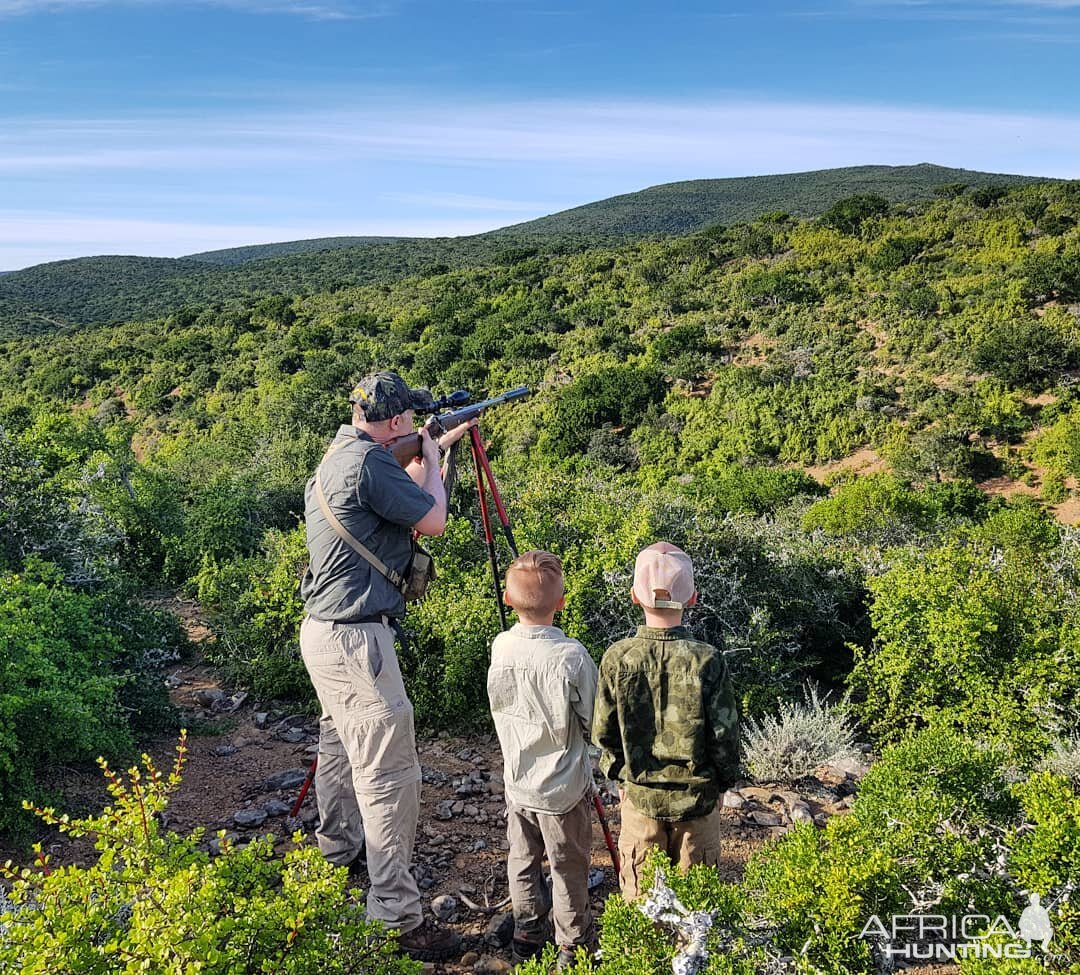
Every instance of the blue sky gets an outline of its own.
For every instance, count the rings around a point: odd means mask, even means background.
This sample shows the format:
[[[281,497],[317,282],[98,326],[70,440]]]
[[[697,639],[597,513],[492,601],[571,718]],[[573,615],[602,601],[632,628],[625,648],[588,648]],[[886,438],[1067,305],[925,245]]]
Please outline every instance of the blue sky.
[[[124,253],[171,256],[228,246],[329,235],[453,235],[479,232],[661,182],[866,164],[931,162],[984,170],[1080,178],[1080,0],[760,0],[754,3],[513,0],[0,0],[0,271],[85,254]]]

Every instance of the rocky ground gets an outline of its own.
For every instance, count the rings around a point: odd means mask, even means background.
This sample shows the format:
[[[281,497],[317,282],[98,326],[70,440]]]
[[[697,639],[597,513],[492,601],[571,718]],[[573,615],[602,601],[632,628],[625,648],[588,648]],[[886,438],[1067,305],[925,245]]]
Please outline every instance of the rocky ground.
[[[318,746],[316,717],[221,686],[212,668],[197,658],[169,669],[168,681],[172,698],[191,731],[184,779],[168,810],[168,827],[183,833],[202,825],[210,837],[222,829],[236,842],[267,833],[277,835],[283,853],[295,827],[311,840],[318,821],[314,790],[310,791],[295,821],[288,818]],[[423,793],[414,867],[426,908],[463,935],[462,953],[444,964],[426,966],[431,973],[504,972],[510,969],[509,941],[512,931],[505,867],[505,814],[499,746],[491,734],[466,738],[444,735],[421,739],[418,745],[423,772]],[[809,819],[819,825],[848,808],[864,768],[858,761],[826,769],[795,791],[789,787],[742,783],[724,795],[721,872],[725,879],[738,880],[749,855],[769,839],[790,829],[793,822]],[[98,810],[107,798],[98,773],[53,770],[67,800],[63,807],[76,815]],[[618,887],[599,823],[594,822],[591,888],[596,912]],[[46,849],[57,862],[80,862],[93,854],[90,845],[53,834],[44,838]],[[617,797],[612,782],[597,779],[612,831],[617,835],[619,823]],[[176,740],[170,738],[155,742],[149,750],[161,768],[169,765]],[[25,850],[0,849],[0,859],[26,860]],[[191,614],[187,624],[193,637],[206,635]],[[361,873],[354,882],[363,889],[368,879]]]

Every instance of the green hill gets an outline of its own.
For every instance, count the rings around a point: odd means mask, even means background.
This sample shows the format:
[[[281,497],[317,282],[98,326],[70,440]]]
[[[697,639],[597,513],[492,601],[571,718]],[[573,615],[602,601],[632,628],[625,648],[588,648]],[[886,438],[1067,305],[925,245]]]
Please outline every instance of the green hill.
[[[291,241],[238,247],[204,252],[188,255],[184,259],[193,260],[215,265],[226,266],[246,263],[250,261],[269,258],[363,246],[390,244],[408,240],[410,238],[386,237],[345,236]]]
[[[469,267],[491,267],[535,256],[574,253],[639,237],[679,235],[712,225],[745,222],[776,210],[803,217],[821,215],[840,199],[871,194],[896,203],[932,199],[936,191],[1042,182],[1038,177],[991,174],[922,164],[909,167],[869,166],[782,175],[672,183],[604,200],[537,220],[470,237],[448,238],[339,237],[250,246],[201,253],[178,259],[100,256],[44,264],[0,276],[0,337],[53,331],[57,328],[164,316],[187,306],[235,302],[255,296],[315,294]]]
[[[955,183],[970,187],[1007,186],[1046,181],[1039,177],[989,173],[937,166],[925,163],[912,166],[859,166],[788,174],[687,181],[664,184],[600,201],[506,228],[501,233],[602,233],[626,235],[683,234],[711,225],[750,221],[774,210],[802,217],[816,216],[842,198],[863,194],[877,194],[894,203],[930,199],[938,189]]]

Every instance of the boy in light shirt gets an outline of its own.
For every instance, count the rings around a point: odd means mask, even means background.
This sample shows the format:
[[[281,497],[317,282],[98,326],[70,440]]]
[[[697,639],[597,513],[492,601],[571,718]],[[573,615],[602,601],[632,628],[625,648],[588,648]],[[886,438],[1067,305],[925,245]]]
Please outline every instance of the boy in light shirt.
[[[564,582],[561,563],[551,552],[529,551],[516,558],[507,569],[504,601],[516,611],[519,622],[494,639],[488,679],[488,695],[503,756],[509,845],[508,876],[515,921],[513,949],[517,961],[539,954],[545,941],[546,915],[551,911],[561,968],[572,962],[576,946],[591,947],[595,940],[587,882],[591,855],[592,771],[586,748],[590,730],[598,675],[597,667],[583,646],[553,625],[554,615],[564,607]],[[552,887],[550,895],[541,870],[545,852],[551,868]]]

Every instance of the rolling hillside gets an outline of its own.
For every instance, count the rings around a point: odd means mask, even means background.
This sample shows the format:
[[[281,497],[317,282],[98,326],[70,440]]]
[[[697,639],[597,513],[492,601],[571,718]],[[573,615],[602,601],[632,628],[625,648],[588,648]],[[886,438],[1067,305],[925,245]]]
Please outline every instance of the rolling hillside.
[[[665,184],[599,201],[507,228],[502,233],[605,233],[626,235],[685,234],[709,225],[750,221],[774,210],[801,217],[817,216],[840,199],[859,194],[877,194],[894,203],[930,199],[942,187],[960,183],[970,187],[1007,186],[1046,181],[1039,177],[989,173],[937,166],[925,163],[912,166],[862,166],[787,174],[687,181]]]
[[[842,198],[872,193],[894,202],[928,200],[944,187],[982,187],[1041,182],[1039,177],[993,174],[921,164],[909,167],[868,166],[781,175],[672,183],[597,202],[526,223],[471,237],[447,238],[341,237],[267,244],[205,252],[178,259],[102,256],[43,264],[0,277],[0,337],[47,332],[63,327],[151,318],[207,302],[223,303],[269,294],[312,294],[460,268],[502,265],[532,256],[580,252],[593,247],[614,245],[629,238],[680,235],[712,225],[745,222],[776,210],[803,217],[818,216]]]

